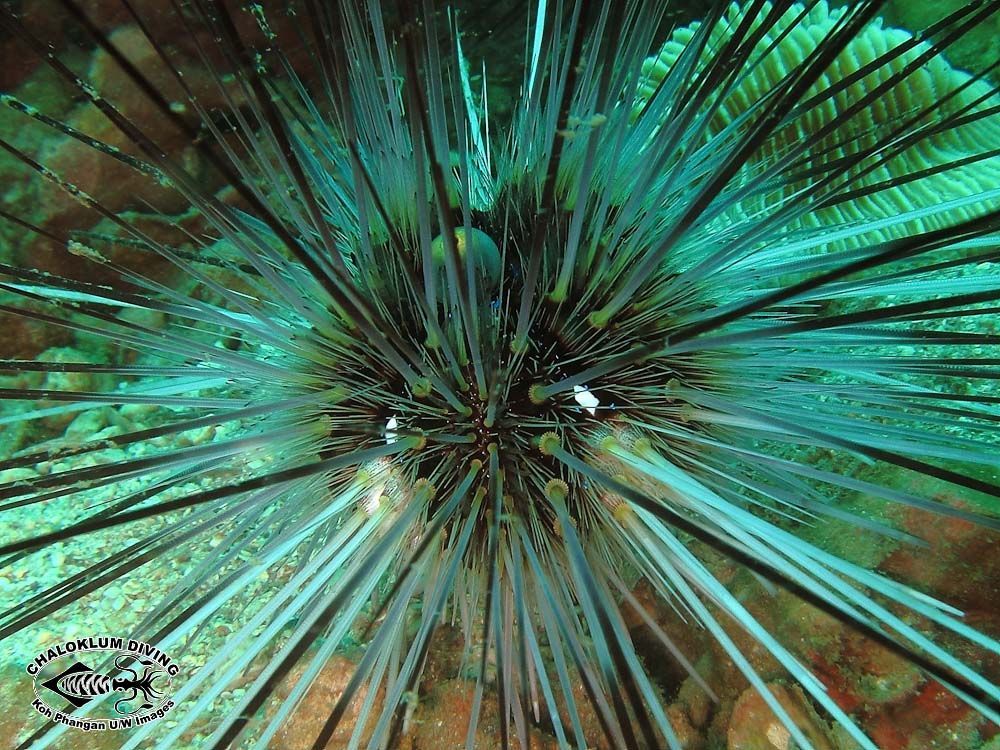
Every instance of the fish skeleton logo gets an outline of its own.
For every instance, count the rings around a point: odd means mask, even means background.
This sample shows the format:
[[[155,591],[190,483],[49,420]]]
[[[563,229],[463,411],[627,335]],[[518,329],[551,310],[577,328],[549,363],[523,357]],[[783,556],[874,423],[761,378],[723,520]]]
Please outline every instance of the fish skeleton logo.
[[[127,678],[113,678],[108,675],[98,673],[81,662],[77,662],[58,675],[40,684],[65,698],[78,709],[96,697],[116,691],[130,691],[130,695],[115,702],[115,710],[123,714],[131,714],[154,706],[153,701],[162,697],[162,692],[153,687],[153,680],[168,673],[160,669],[156,669],[153,661],[138,659],[139,664],[144,668],[141,677],[136,670],[126,666],[132,659],[127,656],[120,656],[115,659],[115,668],[132,675]],[[132,710],[120,708],[120,705],[135,699],[140,692],[145,701]]]
[[[37,698],[32,705],[40,714],[57,722],[87,731],[131,728],[162,718],[175,704],[168,696],[172,679],[179,671],[179,666],[168,656],[155,646],[136,640],[104,636],[93,636],[57,644],[38,655],[27,667],[27,671],[33,678]],[[58,698],[70,704],[61,709],[54,705]]]

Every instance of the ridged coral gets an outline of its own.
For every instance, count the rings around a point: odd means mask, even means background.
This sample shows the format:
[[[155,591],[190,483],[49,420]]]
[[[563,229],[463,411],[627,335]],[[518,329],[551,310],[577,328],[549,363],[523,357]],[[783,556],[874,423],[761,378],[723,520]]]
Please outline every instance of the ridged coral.
[[[803,179],[781,181],[772,192],[732,208],[741,217],[787,201],[804,191],[813,195],[812,206],[787,226],[790,231],[855,224],[841,244],[853,247],[941,227],[979,213],[1000,195],[1000,151],[983,152],[983,144],[1000,144],[1000,98],[990,83],[950,66],[925,39],[898,28],[887,28],[878,17],[849,42],[806,93],[801,107],[770,134],[753,157],[745,179],[754,178],[753,164],[772,164],[796,144],[825,131],[802,164]],[[721,88],[704,103],[709,119],[703,138],[707,141],[742,129],[786,76],[795,75],[844,21],[845,11],[822,0],[807,8],[796,2],[763,30],[751,53],[752,63],[726,88]],[[701,22],[675,29],[656,55],[646,60],[635,103],[641,111],[694,38]],[[747,18],[748,3],[732,2],[710,31],[705,49],[693,67],[700,71],[744,21],[752,35],[775,9],[768,1],[753,18]],[[878,97],[868,106],[859,106],[859,101],[875,91]],[[966,122],[939,124],[953,117],[968,117]],[[817,186],[818,179],[832,177],[827,185]]]

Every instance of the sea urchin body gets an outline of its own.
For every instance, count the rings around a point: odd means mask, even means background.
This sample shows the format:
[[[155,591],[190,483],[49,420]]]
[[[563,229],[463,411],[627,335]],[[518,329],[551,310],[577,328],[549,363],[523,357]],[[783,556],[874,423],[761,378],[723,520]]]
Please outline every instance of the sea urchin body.
[[[93,219],[87,226],[50,227],[8,210],[3,217],[94,269],[91,277],[15,261],[1,265],[2,313],[103,343],[95,361],[3,360],[3,398],[22,405],[1,423],[33,426],[34,435],[0,454],[1,563],[19,580],[52,551],[73,556],[59,583],[28,585],[3,603],[0,636],[19,643],[43,629],[59,632],[124,580],[150,580],[127,634],[191,662],[172,684],[173,720],[118,734],[122,747],[274,747],[312,683],[350,643],[358,661],[323,714],[312,746],[401,747],[411,735],[436,635],[453,625],[472,695],[463,746],[483,747],[482,716],[493,716],[497,747],[670,748],[689,746],[663,696],[667,688],[636,644],[635,618],[710,698],[714,687],[635,595],[638,581],[691,629],[705,630],[770,711],[787,746],[824,747],[761,670],[765,658],[856,747],[878,748],[854,710],[737,593],[722,568],[751,570],[762,592],[788,592],[916,669],[987,723],[997,721],[999,692],[987,671],[1000,646],[948,604],[855,562],[810,534],[825,525],[903,546],[924,543],[891,521],[889,508],[998,530],[997,244],[1000,239],[1000,97],[982,72],[951,69],[941,52],[997,9],[972,1],[917,36],[881,27],[878,1],[833,10],[824,1],[715,3],[701,23],[674,24],[670,3],[543,0],[528,13],[524,74],[510,118],[490,116],[484,79],[463,48],[463,14],[403,1],[390,13],[376,1],[278,7],[195,0],[155,16],[125,2],[123,17],[150,58],[139,67],[71,0],[59,4],[136,89],[185,158],[166,150],[151,126],[81,77],[8,9],[1,21],[14,40],[39,54],[113,136],[94,137],[9,93],[7,107],[131,169],[187,210],[173,239],[134,211],[113,209],[9,138],[1,143],[42,185],[59,187]],[[51,723],[36,728],[21,746],[47,747],[73,728]],[[163,40],[170,22],[191,38],[188,57]]]

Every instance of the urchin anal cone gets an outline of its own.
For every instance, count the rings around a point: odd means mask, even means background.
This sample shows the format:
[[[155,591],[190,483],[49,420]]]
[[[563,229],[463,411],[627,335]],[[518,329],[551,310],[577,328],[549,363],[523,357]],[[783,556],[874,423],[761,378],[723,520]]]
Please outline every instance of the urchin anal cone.
[[[493,288],[499,281],[501,269],[501,260],[499,248],[490,236],[477,228],[469,228],[468,233],[464,227],[456,227],[454,232],[459,261],[464,262],[467,255],[471,257],[478,272],[489,289]],[[431,256],[435,267],[444,271],[447,247],[444,235],[438,235],[431,242]]]

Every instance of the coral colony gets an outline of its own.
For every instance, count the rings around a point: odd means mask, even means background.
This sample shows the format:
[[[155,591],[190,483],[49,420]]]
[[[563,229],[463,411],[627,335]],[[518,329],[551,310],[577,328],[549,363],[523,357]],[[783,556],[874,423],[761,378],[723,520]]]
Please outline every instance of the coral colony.
[[[410,2],[120,3],[110,12],[66,0],[39,6],[76,31],[58,50],[28,3],[4,5],[0,19],[9,43],[75,99],[74,109],[52,112],[14,86],[2,99],[19,126],[1,145],[35,196],[59,196],[60,221],[45,219],[49,204],[14,198],[2,211],[11,248],[0,268],[3,318],[56,344],[3,359],[0,562],[12,586],[0,589],[0,637],[17,664],[75,637],[140,639],[175,661],[170,714],[114,735],[114,747],[405,747],[446,721],[429,721],[439,681],[462,699],[445,717],[458,730],[448,747],[670,748],[741,745],[739,716],[754,713],[771,748],[901,748],[872,707],[892,691],[954,708],[969,748],[997,733],[996,620],[974,618],[905,569],[902,559],[954,560],[940,530],[983,545],[1000,526],[997,243],[1000,236],[1000,106],[993,59],[963,71],[946,60],[967,32],[996,21],[996,2],[962,2],[917,34],[885,26],[880,2],[717,2],[692,21],[676,2],[540,0],[502,17],[520,68],[499,111],[490,69],[512,66],[468,29],[501,22],[498,9]],[[11,745],[74,747],[76,729],[35,716]],[[905,679],[846,669],[847,644],[901,668]],[[129,196],[64,156],[113,170]],[[793,611],[825,634],[795,637]],[[309,720],[308,740],[295,744],[288,729]]]

